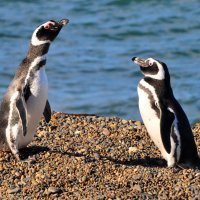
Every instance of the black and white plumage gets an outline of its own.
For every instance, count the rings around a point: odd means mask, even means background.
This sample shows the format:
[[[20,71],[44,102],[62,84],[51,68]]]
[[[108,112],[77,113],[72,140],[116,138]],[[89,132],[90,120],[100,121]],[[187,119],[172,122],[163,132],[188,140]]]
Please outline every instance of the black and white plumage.
[[[144,75],[144,78],[140,81],[138,85],[139,107],[140,113],[144,123],[151,138],[160,151],[165,160],[167,161],[168,167],[179,166],[183,168],[192,167],[200,167],[200,162],[196,146],[191,128],[189,122],[185,113],[173,94],[170,82],[170,76],[166,64],[157,60],[151,58],[145,59],[134,57],[133,62],[140,66],[141,71]]]
[[[25,147],[32,141],[34,136],[41,117],[44,115],[46,121],[49,122],[51,117],[51,110],[50,105],[48,101],[48,82],[47,77],[45,71],[46,57],[51,43],[56,37],[64,25],[68,23],[68,20],[62,20],[58,22],[51,20],[39,26],[33,33],[30,44],[29,50],[25,59],[21,63],[17,70],[13,80],[9,86],[6,92],[0,105],[0,150],[10,150],[15,156],[19,161],[20,159],[19,149]]]

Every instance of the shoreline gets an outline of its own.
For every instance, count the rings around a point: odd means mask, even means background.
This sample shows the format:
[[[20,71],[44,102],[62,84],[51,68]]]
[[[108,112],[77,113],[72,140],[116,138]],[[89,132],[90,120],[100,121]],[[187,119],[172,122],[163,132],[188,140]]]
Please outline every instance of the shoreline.
[[[126,120],[116,117],[106,117],[84,114],[69,114],[58,112],[54,112],[48,125],[42,119],[33,142],[26,148],[21,150],[24,158],[33,157],[34,159],[29,162],[17,162],[10,153],[0,152],[0,199],[14,199],[18,198],[29,199],[56,199],[54,198],[63,199],[131,199],[135,198],[144,199],[165,199],[169,198],[174,199],[178,197],[183,199],[194,198],[199,198],[200,188],[200,170],[194,169],[175,170],[166,167],[166,163],[162,158],[159,151],[155,146],[148,135],[144,126],[140,121]],[[192,128],[198,149],[200,153],[200,123],[198,123]]]

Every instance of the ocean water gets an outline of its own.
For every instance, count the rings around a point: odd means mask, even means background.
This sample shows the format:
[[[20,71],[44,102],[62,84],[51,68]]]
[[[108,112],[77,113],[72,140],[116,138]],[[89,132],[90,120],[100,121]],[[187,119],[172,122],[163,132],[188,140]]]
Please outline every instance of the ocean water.
[[[47,72],[49,83],[49,99],[53,110],[71,113],[87,113],[108,116],[115,116],[127,119],[141,120],[138,108],[137,84],[142,77],[138,67],[132,63],[131,58],[137,56],[145,58],[152,57],[160,60],[164,62],[168,65],[171,76],[171,83],[175,96],[181,104],[187,115],[191,123],[200,120],[200,22],[200,2],[197,0],[171,0],[167,1],[149,0],[107,0],[95,1],[89,0],[85,1],[77,0],[60,1],[54,0],[48,1],[40,0],[2,0],[0,3],[0,22],[1,26],[0,31],[0,98],[4,94],[14,74],[17,67],[26,54],[32,33],[37,26],[51,19],[58,20],[64,18],[68,18],[70,22],[68,26],[64,27],[50,49],[47,62]]]

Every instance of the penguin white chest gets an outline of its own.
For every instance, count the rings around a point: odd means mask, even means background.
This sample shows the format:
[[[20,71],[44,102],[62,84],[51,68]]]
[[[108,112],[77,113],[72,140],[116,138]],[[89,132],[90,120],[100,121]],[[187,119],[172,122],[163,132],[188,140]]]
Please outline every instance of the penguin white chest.
[[[156,113],[156,112],[152,107],[150,97],[147,91],[144,90],[138,86],[139,105],[139,108],[142,119],[147,130],[151,138],[155,144],[160,150],[163,156],[165,157],[165,155],[166,151],[165,151],[161,137],[160,128],[160,120]],[[140,82],[142,86],[148,90],[153,95],[155,99],[155,96],[152,86],[146,85],[145,85],[143,80]],[[157,102],[156,101],[154,98],[155,102]]]
[[[46,103],[48,96],[48,82],[44,67],[43,67],[35,73],[34,77],[30,86],[30,89],[31,95],[28,99],[26,103],[27,103],[27,118],[28,122],[27,133],[21,141],[20,139],[19,148],[27,146],[33,139],[34,135],[35,135],[36,129],[43,114],[43,113]]]

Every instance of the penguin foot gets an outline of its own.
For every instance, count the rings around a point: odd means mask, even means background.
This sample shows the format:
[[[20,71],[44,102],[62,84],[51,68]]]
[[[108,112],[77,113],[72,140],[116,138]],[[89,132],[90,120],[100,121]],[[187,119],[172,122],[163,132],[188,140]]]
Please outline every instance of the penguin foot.
[[[183,169],[183,168],[177,165],[172,168],[173,173],[177,173]]]
[[[26,159],[22,161],[29,164],[27,165],[35,164],[36,163],[36,159],[34,154],[33,156],[30,156]]]
[[[176,165],[180,170],[187,169],[188,167],[181,164],[178,164]]]
[[[14,155],[17,160],[17,161],[21,161],[22,160],[21,156],[19,152],[15,153]]]

